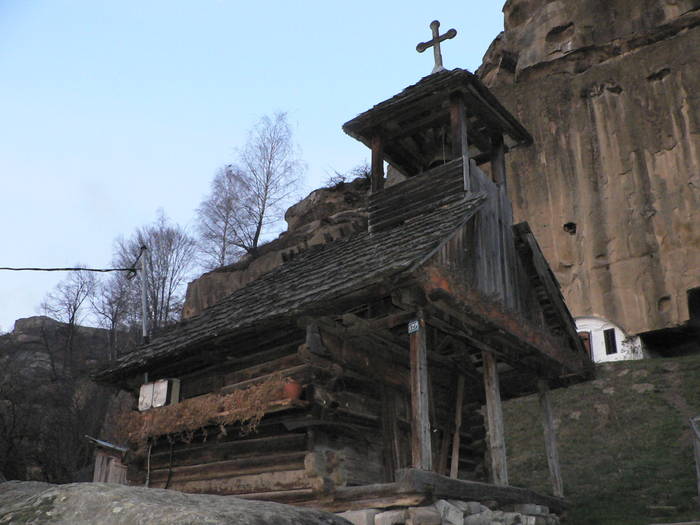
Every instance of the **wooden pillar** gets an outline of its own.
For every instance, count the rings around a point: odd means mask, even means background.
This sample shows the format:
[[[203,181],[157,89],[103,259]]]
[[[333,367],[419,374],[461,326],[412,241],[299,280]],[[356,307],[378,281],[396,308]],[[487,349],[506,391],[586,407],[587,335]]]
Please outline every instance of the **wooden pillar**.
[[[492,483],[496,485],[508,485],[507,461],[504,431],[502,407],[500,392],[499,378],[496,365],[496,360],[491,352],[482,352],[483,364],[483,370],[488,426],[489,447],[491,462]]]
[[[380,134],[375,134],[371,139],[371,192],[373,193],[382,189],[384,184],[383,147],[383,140]]]
[[[693,417],[695,418],[690,418],[689,422],[691,427],[691,437],[693,441],[693,445],[695,462],[695,466],[697,482],[698,498],[698,503],[700,507],[700,431],[698,423],[700,422],[700,417]]]
[[[455,408],[455,427],[452,444],[452,449],[450,473],[450,477],[458,479],[459,463],[460,432],[462,423],[463,405],[465,380],[464,376],[460,374],[458,379]]]
[[[502,134],[499,134],[492,136],[491,141],[492,148],[491,157],[491,168],[493,181],[497,184],[506,187],[507,185],[505,159],[505,147]]]
[[[463,160],[464,191],[470,191],[470,169],[468,143],[468,133],[467,118],[464,101],[460,94],[453,94],[450,98],[450,125],[452,149],[452,157],[457,158],[461,157]]]
[[[553,494],[558,497],[563,497],[563,482],[561,474],[553,415],[550,402],[549,387],[545,380],[538,380],[539,400],[542,413],[545,443],[545,447],[551,482],[553,489]]]
[[[420,314],[418,319],[409,323],[410,351],[411,411],[411,437],[412,467],[428,471],[432,470],[432,452],[429,417],[429,402],[427,356],[427,347],[426,326],[424,320]]]

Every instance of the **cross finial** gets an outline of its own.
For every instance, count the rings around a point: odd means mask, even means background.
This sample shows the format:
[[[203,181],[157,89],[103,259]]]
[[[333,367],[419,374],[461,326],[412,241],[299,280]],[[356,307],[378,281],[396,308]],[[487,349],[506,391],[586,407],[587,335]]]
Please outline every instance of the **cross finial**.
[[[454,29],[450,29],[443,35],[439,35],[439,31],[440,21],[435,20],[429,24],[432,31],[433,38],[429,41],[420,43],[416,46],[416,50],[421,53],[431,46],[434,48],[434,55],[435,65],[432,71],[434,73],[444,70],[440,46],[440,42],[456,37],[457,31]]]

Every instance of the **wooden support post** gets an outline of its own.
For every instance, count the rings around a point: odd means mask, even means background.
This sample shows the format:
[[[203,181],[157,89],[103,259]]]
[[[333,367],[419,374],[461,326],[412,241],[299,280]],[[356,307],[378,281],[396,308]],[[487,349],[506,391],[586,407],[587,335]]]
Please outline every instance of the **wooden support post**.
[[[452,444],[452,449],[450,475],[451,478],[458,479],[459,463],[460,433],[462,421],[465,378],[461,373],[458,377],[455,408],[455,426]]]
[[[411,395],[411,440],[412,462],[414,468],[425,470],[432,470],[432,452],[429,417],[429,404],[426,325],[420,313],[418,319],[409,323],[410,351]]]
[[[689,422],[691,427],[691,439],[693,440],[693,444],[697,482],[698,498],[698,503],[700,507],[700,430],[699,426],[700,420],[700,416],[696,417],[690,418]]]
[[[484,381],[488,427],[489,447],[491,462],[492,483],[504,486],[508,484],[507,461],[500,390],[499,379],[495,358],[491,352],[482,352]]]
[[[395,470],[398,468],[399,458],[394,449],[394,444],[397,438],[396,434],[396,413],[394,396],[393,392],[388,385],[382,384],[381,392],[382,412],[381,424],[382,434],[382,446],[384,477],[384,482],[393,482]]]
[[[549,387],[545,380],[538,380],[539,400],[542,413],[546,454],[554,496],[563,497],[563,482],[561,474],[554,421],[550,402]]]
[[[464,190],[469,192],[471,184],[468,140],[467,118],[464,101],[460,94],[453,94],[450,98],[450,124],[452,148],[452,154],[453,158],[463,158],[463,163]]]
[[[371,139],[371,192],[374,193],[382,189],[384,184],[383,149],[383,141],[381,135],[375,134]]]
[[[505,148],[503,136],[500,134],[492,136],[491,141],[492,148],[491,155],[491,171],[493,180],[496,184],[505,186],[507,185],[505,159]]]

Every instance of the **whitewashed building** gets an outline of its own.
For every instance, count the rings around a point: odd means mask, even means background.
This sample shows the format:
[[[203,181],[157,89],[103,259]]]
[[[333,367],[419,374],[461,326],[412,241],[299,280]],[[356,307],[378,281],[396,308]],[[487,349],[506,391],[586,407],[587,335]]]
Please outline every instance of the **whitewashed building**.
[[[596,363],[626,360],[642,359],[650,356],[645,351],[639,336],[628,336],[622,328],[608,320],[593,316],[579,317],[575,319],[577,331],[592,359]]]

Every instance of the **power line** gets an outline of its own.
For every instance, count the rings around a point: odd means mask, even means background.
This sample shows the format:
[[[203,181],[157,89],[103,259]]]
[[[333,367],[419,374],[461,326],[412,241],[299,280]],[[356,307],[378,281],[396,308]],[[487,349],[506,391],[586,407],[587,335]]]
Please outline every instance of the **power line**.
[[[136,272],[136,268],[108,268],[104,269],[88,268],[77,267],[67,268],[46,268],[24,267],[0,267],[0,270],[13,271],[45,271],[49,272],[58,271],[77,271],[100,272],[113,272],[117,271]]]
[[[51,268],[27,267],[0,267],[0,270],[11,271],[44,271],[48,272],[63,271],[77,271],[98,272],[102,273],[123,271],[135,275],[137,271],[136,267],[141,257],[147,248],[144,244],[140,249],[139,253],[130,268],[105,268],[101,269],[95,268],[73,267]]]

